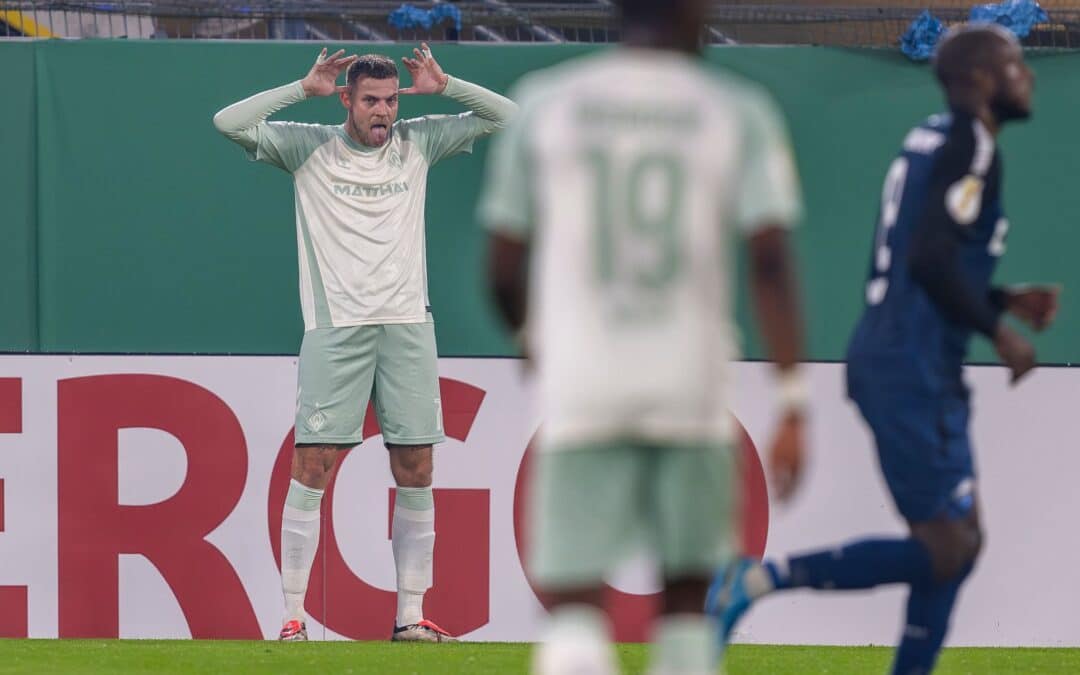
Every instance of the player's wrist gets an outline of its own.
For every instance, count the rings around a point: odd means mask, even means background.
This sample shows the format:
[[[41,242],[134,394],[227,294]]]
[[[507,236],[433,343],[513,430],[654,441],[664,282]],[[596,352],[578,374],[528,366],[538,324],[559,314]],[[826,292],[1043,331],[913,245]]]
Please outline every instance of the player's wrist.
[[[437,93],[438,95],[447,96],[452,98],[454,96],[458,81],[456,77],[444,73],[441,88]]]
[[[520,326],[513,332],[512,337],[514,343],[522,354],[528,354],[528,333],[527,326],[524,324]]]
[[[804,373],[800,367],[796,366],[779,371],[776,379],[777,393],[777,400],[782,413],[786,415],[803,415],[808,404],[810,395],[809,386]]]

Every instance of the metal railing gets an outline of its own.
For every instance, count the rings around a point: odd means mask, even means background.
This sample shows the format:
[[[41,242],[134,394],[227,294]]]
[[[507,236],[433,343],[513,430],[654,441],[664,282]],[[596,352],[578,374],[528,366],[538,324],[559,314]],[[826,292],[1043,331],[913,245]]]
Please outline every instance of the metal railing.
[[[94,1],[0,0],[0,37],[161,38],[416,41],[609,42],[619,39],[617,11],[613,0],[565,0],[561,2],[521,2],[513,0],[470,0],[450,3],[460,10],[462,21],[460,31],[448,20],[429,29],[393,27],[387,17],[403,3],[399,0],[344,1],[340,0],[187,0],[134,0]],[[823,44],[853,46],[892,46],[922,8],[912,0],[873,4],[856,0],[751,1],[731,0],[712,5],[706,39],[714,43],[773,44]],[[1080,0],[1045,0],[1052,22],[1038,27],[1026,41],[1034,46],[1080,47]],[[947,21],[962,21],[972,1],[943,0],[932,4],[936,16]],[[442,1],[412,2],[420,8],[431,8]]]

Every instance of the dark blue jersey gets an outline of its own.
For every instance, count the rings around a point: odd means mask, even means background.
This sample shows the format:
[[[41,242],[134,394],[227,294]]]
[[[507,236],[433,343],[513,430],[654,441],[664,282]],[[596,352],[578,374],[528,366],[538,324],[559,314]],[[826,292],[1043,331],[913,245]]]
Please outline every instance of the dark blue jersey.
[[[1001,167],[993,136],[972,115],[956,112],[932,117],[907,135],[901,152],[887,172],[865,295],[867,305],[848,348],[849,384],[852,391],[898,389],[936,394],[963,394],[962,367],[973,331],[992,336],[1000,316],[1002,293],[993,290],[990,283],[997,261],[1005,251],[1004,240],[1008,227],[1000,202]]]

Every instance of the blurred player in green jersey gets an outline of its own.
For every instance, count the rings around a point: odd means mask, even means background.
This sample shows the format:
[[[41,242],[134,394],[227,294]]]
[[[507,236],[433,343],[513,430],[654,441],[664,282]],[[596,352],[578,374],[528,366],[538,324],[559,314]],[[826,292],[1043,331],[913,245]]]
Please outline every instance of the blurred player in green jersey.
[[[550,627],[533,663],[537,673],[613,673],[616,668],[600,600],[603,580],[632,547],[644,543],[655,554],[663,579],[662,616],[655,628],[652,674],[702,675],[715,672],[719,647],[715,628],[702,611],[710,574],[731,555],[733,425],[730,413],[731,360],[738,355],[732,295],[735,238],[748,240],[751,288],[768,354],[777,362],[784,404],[771,460],[781,496],[793,490],[801,468],[805,388],[795,367],[801,352],[801,318],[786,231],[798,221],[801,208],[797,177],[785,126],[772,100],[758,87],[706,66],[700,55],[705,3],[701,0],[623,2],[623,46],[527,76],[515,91],[522,111],[494,147],[480,216],[491,230],[491,281],[502,315],[515,330],[522,328],[538,377],[542,440],[531,484],[530,574],[554,601]]]

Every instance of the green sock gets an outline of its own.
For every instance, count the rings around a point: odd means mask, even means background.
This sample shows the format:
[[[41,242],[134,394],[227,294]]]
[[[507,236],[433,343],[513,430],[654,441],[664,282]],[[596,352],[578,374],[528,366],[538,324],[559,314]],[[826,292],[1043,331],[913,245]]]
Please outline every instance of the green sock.
[[[605,642],[610,639],[607,618],[603,610],[587,605],[578,605],[574,604],[556,608],[552,612],[550,620],[550,631],[557,636],[565,634],[587,636],[592,639]]]
[[[658,621],[653,640],[650,672],[659,675],[711,675],[717,673],[719,660],[719,649],[716,639],[717,632],[713,621],[704,615],[694,614],[681,614],[662,617]]]

